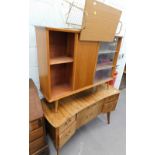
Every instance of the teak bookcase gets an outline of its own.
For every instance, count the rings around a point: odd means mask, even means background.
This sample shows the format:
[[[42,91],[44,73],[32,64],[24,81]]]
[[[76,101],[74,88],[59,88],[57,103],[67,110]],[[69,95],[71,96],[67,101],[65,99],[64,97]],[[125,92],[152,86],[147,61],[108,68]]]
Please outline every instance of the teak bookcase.
[[[121,37],[115,37],[114,42],[89,41],[82,41],[78,38],[80,38],[80,30],[68,29],[59,29],[44,27],[36,27],[36,34],[38,54],[39,71],[40,87],[43,94],[47,101],[50,103],[57,101],[62,98],[96,86],[110,81],[113,79],[113,73],[115,72],[117,60],[119,53],[121,43],[122,39]],[[55,102],[57,106],[58,103],[59,102]]]

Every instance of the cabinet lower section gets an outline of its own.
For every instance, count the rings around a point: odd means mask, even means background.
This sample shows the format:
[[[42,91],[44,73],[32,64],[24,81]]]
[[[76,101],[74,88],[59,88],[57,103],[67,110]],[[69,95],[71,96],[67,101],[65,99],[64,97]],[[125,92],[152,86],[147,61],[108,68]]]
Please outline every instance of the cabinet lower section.
[[[48,129],[49,133],[52,138],[57,149],[60,149],[74,134],[76,130],[77,129],[81,127],[89,122],[95,118],[101,113],[107,113],[107,116],[109,116],[109,112],[114,111],[118,100],[119,94],[117,94],[112,96],[111,96],[95,103],[79,112],[75,115],[70,118],[64,123],[60,126],[56,128],[52,127],[48,122]]]

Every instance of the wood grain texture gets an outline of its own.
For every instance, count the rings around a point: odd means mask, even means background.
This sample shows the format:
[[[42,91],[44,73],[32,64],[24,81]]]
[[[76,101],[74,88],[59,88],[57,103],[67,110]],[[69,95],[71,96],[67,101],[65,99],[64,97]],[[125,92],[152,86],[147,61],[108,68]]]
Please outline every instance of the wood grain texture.
[[[94,76],[94,70],[96,70],[97,59],[98,53],[99,42],[94,42],[78,41],[77,49],[76,53],[76,57],[74,61],[75,61],[76,66],[75,75],[75,81],[74,90],[79,89],[89,85],[93,84]]]
[[[64,89],[64,91],[60,91],[64,93],[56,93],[52,94],[52,95],[51,99],[47,99],[45,95],[45,97],[48,102],[49,103],[53,104],[54,103],[53,101],[59,100],[68,96],[70,96],[77,93],[91,88],[99,85],[104,84],[114,79],[112,77],[108,78],[104,80],[98,81],[100,82],[95,82],[95,83],[79,89],[75,90],[73,90],[71,91],[70,87],[67,86],[69,85],[63,85],[63,86],[62,88],[62,84],[60,88],[59,86],[55,87],[55,91],[53,92],[60,92],[59,89]]]
[[[73,58],[64,56],[61,57],[50,59],[50,65],[54,65],[59,64],[69,63],[73,62]]]
[[[36,27],[36,40],[37,44],[38,58],[39,72],[40,88],[44,96],[48,99],[52,98],[50,97],[51,93],[51,86],[50,75],[49,56],[49,33],[47,29],[46,28]]]
[[[35,130],[29,133],[29,141],[31,142],[38,138],[39,138],[44,135],[44,131],[43,127],[39,127],[41,128],[38,128]]]
[[[45,146],[33,153],[32,155],[49,155],[49,150],[48,145],[45,145]]]
[[[54,108],[53,104],[50,104],[45,101],[42,101],[42,105],[45,117],[48,121],[53,127],[57,128],[64,124],[67,120],[73,117],[78,113],[88,107],[104,99],[116,94],[119,94],[119,91],[116,89],[110,86],[109,89],[106,89],[102,86],[100,86],[96,92],[88,91],[72,96],[63,99],[58,102],[60,103],[59,105],[57,113],[56,114]]]
[[[94,5],[94,0],[86,0],[85,8],[85,12],[83,18],[83,28],[81,32],[80,39],[80,40],[95,41],[112,41],[115,35],[118,23],[121,15],[121,11],[105,4],[100,2],[96,2],[96,5]]]
[[[43,117],[43,113],[40,100],[38,94],[37,89],[33,81],[32,80],[31,78],[29,81],[29,121],[32,121],[37,119]]]
[[[116,106],[119,94],[119,91],[114,88],[113,89],[110,85],[108,89],[103,86],[99,86],[95,91],[92,89],[86,91],[64,99],[59,101],[60,102],[61,102],[59,107],[57,113],[53,112],[54,108],[53,104],[48,104],[48,103],[44,101],[42,102],[45,116],[49,123],[47,123],[49,128],[49,133],[52,138],[57,149],[58,150],[72,137],[76,130],[77,129],[86,124],[90,121],[97,117],[97,115],[103,112],[107,111],[106,113],[114,110],[115,106],[112,104],[111,106],[111,103],[115,103]],[[108,117],[108,118],[110,122],[110,117]]]
[[[60,148],[72,137],[75,132],[76,128],[76,123],[75,122],[71,124],[69,128],[68,128],[62,133],[58,136],[59,145],[59,149]]]
[[[34,153],[35,152],[46,145],[45,141],[45,137],[42,137],[38,138],[38,139],[34,141],[29,144],[30,154]]]

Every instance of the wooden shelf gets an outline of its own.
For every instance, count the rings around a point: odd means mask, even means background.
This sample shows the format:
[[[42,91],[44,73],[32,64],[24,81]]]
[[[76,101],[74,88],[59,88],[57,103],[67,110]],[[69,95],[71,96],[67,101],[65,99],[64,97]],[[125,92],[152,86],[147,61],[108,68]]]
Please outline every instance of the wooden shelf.
[[[112,64],[97,64],[96,71],[107,69],[114,67]]]
[[[65,63],[69,63],[73,62],[73,58],[69,57],[62,56],[64,57],[58,57],[50,59],[50,65],[61,64]]]
[[[52,91],[52,96],[51,94],[52,98],[56,98],[63,95],[64,93],[68,93],[72,91],[72,90],[69,84],[63,84],[59,85],[53,86]]]
[[[80,89],[74,90],[73,91],[69,85],[64,86],[66,85],[64,85],[54,86],[54,92],[52,92],[52,95],[50,99],[47,98],[47,96],[45,96],[48,102],[51,103],[54,101],[58,100],[65,97],[72,95],[77,93],[91,88],[105,83],[110,81],[114,79],[112,77],[108,77],[110,78],[107,78],[103,80],[97,81],[91,85],[84,87]]]

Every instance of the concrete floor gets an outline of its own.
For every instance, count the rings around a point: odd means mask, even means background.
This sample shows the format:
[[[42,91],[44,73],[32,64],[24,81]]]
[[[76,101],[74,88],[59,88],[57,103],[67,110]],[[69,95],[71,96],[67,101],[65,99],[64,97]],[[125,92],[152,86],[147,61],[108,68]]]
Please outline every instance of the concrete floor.
[[[122,91],[121,89],[121,94],[115,111],[111,113],[111,123],[109,126],[106,122],[106,115],[104,114],[99,115],[96,119],[92,120],[91,122],[77,130],[75,134],[63,147],[60,151],[60,155],[125,155],[126,153],[126,103],[125,105],[126,99],[126,91],[124,88]],[[53,144],[49,136],[47,137],[48,141],[50,150],[50,155],[56,155],[56,151]]]

